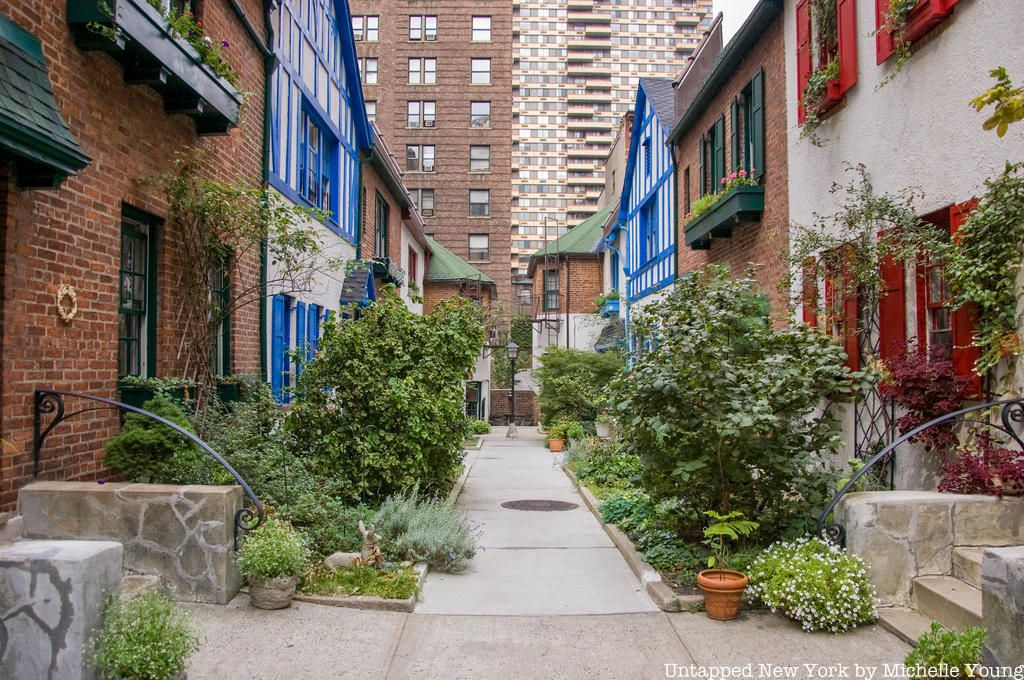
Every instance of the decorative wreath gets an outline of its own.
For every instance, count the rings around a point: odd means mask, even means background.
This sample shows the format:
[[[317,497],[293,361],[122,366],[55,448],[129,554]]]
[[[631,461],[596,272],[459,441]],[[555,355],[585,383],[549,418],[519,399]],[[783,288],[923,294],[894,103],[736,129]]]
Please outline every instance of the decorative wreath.
[[[62,321],[69,324],[75,317],[78,311],[77,294],[73,286],[66,284],[62,284],[59,288],[56,294],[56,306],[58,314]]]

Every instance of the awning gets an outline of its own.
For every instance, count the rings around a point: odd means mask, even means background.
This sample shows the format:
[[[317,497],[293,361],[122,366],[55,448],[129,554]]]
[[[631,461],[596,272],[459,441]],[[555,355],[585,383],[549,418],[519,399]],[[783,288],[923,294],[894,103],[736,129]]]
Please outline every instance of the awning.
[[[616,349],[626,349],[626,344],[625,321],[620,318],[616,318],[606,325],[601,331],[598,338],[595,342],[594,347],[595,351],[601,353]]]
[[[64,121],[56,104],[39,40],[0,12],[0,155],[13,157],[17,186],[39,188],[57,188],[64,178],[87,166],[90,160],[83,152]]]
[[[365,307],[377,300],[375,289],[374,279],[371,272],[364,270],[349,272],[345,278],[340,299],[340,304],[343,309],[353,304],[359,307]]]

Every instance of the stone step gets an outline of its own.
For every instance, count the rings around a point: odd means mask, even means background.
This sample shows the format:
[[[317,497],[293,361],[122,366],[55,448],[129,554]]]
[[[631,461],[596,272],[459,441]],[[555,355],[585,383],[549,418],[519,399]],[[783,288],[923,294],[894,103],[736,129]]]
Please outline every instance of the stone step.
[[[19,540],[22,534],[22,516],[14,513],[6,512],[0,514],[0,542],[11,542]]]
[[[910,645],[915,646],[922,635],[930,630],[931,620],[913,609],[896,607],[887,607],[878,609],[880,625],[896,635]]]
[[[982,625],[982,591],[952,576],[927,576],[913,579],[913,596],[918,612],[939,622],[946,627],[960,632],[968,627]]]
[[[120,598],[124,603],[147,592],[160,589],[162,585],[160,577],[155,575],[135,574],[126,574],[121,578],[120,593]]]
[[[953,576],[976,588],[981,588],[981,568],[983,555],[987,547],[955,547],[952,554],[953,568]]]

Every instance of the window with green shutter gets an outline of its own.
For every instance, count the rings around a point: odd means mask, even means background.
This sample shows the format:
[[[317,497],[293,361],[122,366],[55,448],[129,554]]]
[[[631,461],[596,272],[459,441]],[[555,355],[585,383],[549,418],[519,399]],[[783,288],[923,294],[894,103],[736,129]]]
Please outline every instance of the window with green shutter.
[[[231,374],[230,323],[231,288],[229,271],[231,258],[231,254],[225,254],[220,261],[211,265],[209,275],[210,298],[213,303],[210,308],[214,311],[215,317],[220,319],[218,326],[211,335],[210,367],[212,374],[224,376]]]
[[[150,377],[155,376],[156,316],[156,233],[157,221],[144,213],[125,207],[122,213],[121,252],[119,271],[119,300],[118,369],[119,377],[128,375]]]
[[[756,179],[763,176],[765,165],[764,89],[764,73],[762,68],[755,75],[748,87],[749,95],[749,102],[747,106],[747,131],[749,154],[746,167]]]

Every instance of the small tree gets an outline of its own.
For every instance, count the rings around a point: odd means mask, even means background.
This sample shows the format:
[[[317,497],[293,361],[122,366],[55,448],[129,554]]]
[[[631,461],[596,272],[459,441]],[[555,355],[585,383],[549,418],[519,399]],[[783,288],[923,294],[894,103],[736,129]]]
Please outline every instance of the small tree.
[[[811,510],[820,507],[831,479],[826,462],[839,445],[831,409],[821,404],[854,396],[857,376],[844,367],[842,349],[826,336],[808,328],[774,329],[769,321],[765,296],[756,290],[752,277],[733,278],[724,267],[711,266],[681,277],[669,297],[633,316],[632,327],[648,349],[639,353],[630,369],[612,383],[612,402],[623,428],[620,436],[626,449],[644,460],[643,486],[655,499],[680,499],[680,533],[695,538],[701,534],[702,512],[710,509],[725,515],[735,511],[757,518],[766,530],[777,531],[808,519]]]
[[[327,323],[315,359],[304,365],[297,387],[297,398],[285,421],[294,455],[303,459],[325,492],[348,502],[381,501],[390,494],[418,485],[425,494],[441,493],[451,482],[459,462],[464,429],[464,385],[483,346],[484,334],[479,308],[465,298],[453,298],[440,303],[431,314],[419,316],[410,312],[392,289],[386,289],[376,304],[362,311],[356,319],[336,319]]]
[[[624,367],[624,356],[618,352],[599,353],[572,349],[551,347],[541,357],[541,367],[535,372],[540,388],[539,402],[542,420],[547,423],[560,418],[577,421],[594,421],[602,401],[604,388]]]

